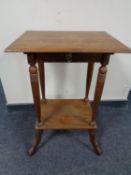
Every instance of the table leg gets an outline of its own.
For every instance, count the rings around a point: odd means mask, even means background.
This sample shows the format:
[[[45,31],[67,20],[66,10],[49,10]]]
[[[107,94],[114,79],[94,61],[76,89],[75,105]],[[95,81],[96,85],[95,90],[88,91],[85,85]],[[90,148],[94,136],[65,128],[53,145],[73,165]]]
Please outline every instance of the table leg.
[[[45,100],[45,75],[44,66],[44,62],[40,60],[41,61],[38,61],[39,72],[40,80],[41,89],[42,95],[43,100]]]
[[[101,155],[102,153],[102,151],[100,147],[97,142],[96,137],[96,129],[88,129],[89,137],[91,143],[94,150],[97,155]]]
[[[30,65],[29,69],[30,77],[31,85],[32,89],[33,97],[34,102],[37,114],[38,121],[39,123],[41,119],[40,118],[40,96],[38,78],[38,73],[36,65],[36,61],[35,57],[31,54],[31,56],[29,53],[28,58],[28,62]]]
[[[36,65],[36,60],[33,54],[28,54],[28,62],[30,65],[29,69],[30,75],[31,84],[33,96],[35,106],[37,114],[37,117],[38,123],[41,123],[41,118],[40,114],[41,116],[40,107],[40,97],[39,88],[38,77],[38,73]],[[41,140],[42,134],[42,130],[36,130],[35,142],[32,146],[29,151],[29,155],[31,155],[35,153],[38,146]]]
[[[89,93],[91,84],[92,78],[94,68],[94,64],[95,63],[91,62],[89,64],[88,62],[87,74],[86,85],[86,89],[85,100],[88,100]]]
[[[43,130],[37,130],[36,128],[36,130],[35,133],[36,131],[35,135],[35,139],[34,143],[30,149],[29,150],[28,154],[31,156],[35,153],[37,149],[39,144],[40,144],[42,136]]]
[[[107,69],[106,65],[107,65],[109,61],[109,56],[111,55],[107,54],[103,54],[101,62],[101,65],[98,72],[97,80],[96,85],[94,99],[93,104],[92,119],[91,124],[92,126],[95,122],[96,124],[96,113],[97,113],[101,98],[103,90],[106,77]],[[101,155],[102,151],[96,140],[96,129],[89,129],[91,130],[87,130],[89,131],[89,135],[90,141],[96,153],[96,154]]]
[[[92,122],[95,121],[96,121],[96,113],[97,113],[101,98],[103,90],[106,77],[107,69],[106,65],[107,65],[109,61],[109,56],[111,55],[107,54],[103,54],[100,68],[99,69],[97,79],[95,91],[93,105],[93,109]]]

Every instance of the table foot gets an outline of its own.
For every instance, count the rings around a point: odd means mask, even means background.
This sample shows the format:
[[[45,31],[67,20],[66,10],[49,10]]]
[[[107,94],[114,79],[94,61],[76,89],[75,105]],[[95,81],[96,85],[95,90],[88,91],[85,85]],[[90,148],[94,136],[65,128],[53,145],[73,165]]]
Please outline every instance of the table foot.
[[[89,138],[91,143],[94,150],[97,155],[101,155],[102,154],[102,150],[98,144],[96,140],[96,129],[90,129],[88,130],[89,134]]]
[[[28,153],[31,157],[37,150],[38,146],[40,143],[42,136],[43,130],[36,130],[35,137],[35,142],[29,150]]]

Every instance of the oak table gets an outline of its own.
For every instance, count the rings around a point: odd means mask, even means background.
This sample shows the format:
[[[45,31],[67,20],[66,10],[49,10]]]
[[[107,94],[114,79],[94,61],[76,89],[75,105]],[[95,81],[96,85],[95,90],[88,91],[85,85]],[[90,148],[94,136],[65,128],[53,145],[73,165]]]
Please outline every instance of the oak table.
[[[11,44],[5,51],[8,52],[22,52],[26,54],[28,60],[30,77],[33,95],[33,97],[37,115],[37,120],[35,130],[36,131],[35,142],[29,151],[29,155],[33,155],[36,151],[39,144],[41,140],[43,130],[50,129],[56,130],[77,129],[81,129],[88,130],[89,134],[89,138],[93,148],[96,154],[100,155],[102,151],[96,140],[96,130],[97,126],[96,121],[96,115],[99,105],[105,81],[107,70],[107,66],[109,62],[110,56],[115,53],[131,53],[131,49],[130,49],[112,36],[105,32],[89,32],[84,31],[80,32],[66,31],[27,31]],[[77,63],[81,62],[88,63],[85,98],[81,99],[46,99],[45,94],[45,82],[44,63],[47,62],[73,62]],[[100,63],[100,69],[99,67],[97,78],[94,96],[93,104],[91,105],[88,97],[94,68],[94,63]],[[42,94],[42,99],[40,99],[39,80]]]

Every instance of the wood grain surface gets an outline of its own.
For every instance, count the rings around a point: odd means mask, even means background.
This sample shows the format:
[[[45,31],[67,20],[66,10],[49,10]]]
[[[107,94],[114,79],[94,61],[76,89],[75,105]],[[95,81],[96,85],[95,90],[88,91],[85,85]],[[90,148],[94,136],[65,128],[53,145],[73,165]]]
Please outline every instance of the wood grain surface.
[[[32,52],[70,52],[74,53],[74,52],[95,53],[131,53],[131,49],[130,49],[119,41],[107,33],[105,32],[100,32],[80,31],[76,32],[72,31],[27,31],[16,40],[8,47],[4,50],[7,52],[23,52],[27,53]]]
[[[37,129],[85,129],[96,128],[96,125],[92,126],[93,125],[90,125],[92,114],[92,110],[90,105],[89,102],[82,100],[70,100],[64,99],[60,100],[54,99],[56,100],[49,100],[45,101],[41,100],[41,125],[37,126]]]

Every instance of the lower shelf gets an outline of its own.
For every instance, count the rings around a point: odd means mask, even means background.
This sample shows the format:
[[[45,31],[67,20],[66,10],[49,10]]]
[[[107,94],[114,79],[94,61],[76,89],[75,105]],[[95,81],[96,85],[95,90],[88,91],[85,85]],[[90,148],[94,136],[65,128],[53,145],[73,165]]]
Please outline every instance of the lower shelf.
[[[58,100],[54,99],[56,100],[47,100],[45,101],[41,100],[41,123],[36,125],[36,129],[92,129],[96,128],[96,123],[92,124],[91,123],[92,110],[89,102],[82,100],[65,100],[67,99],[62,100]]]

